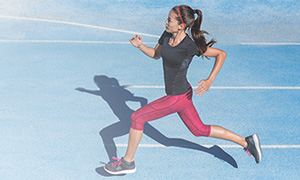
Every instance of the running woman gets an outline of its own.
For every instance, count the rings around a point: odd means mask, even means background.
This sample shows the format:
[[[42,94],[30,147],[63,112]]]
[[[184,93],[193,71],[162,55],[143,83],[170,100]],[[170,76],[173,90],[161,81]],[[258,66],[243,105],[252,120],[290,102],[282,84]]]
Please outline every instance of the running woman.
[[[208,79],[202,80],[198,83],[199,87],[195,89],[195,95],[203,95],[210,87],[215,79],[223,64],[226,57],[226,51],[210,47],[215,43],[214,39],[207,43],[204,34],[207,32],[200,30],[202,19],[202,12],[198,9],[194,10],[190,7],[186,5],[180,5],[172,8],[166,21],[166,29],[160,38],[157,45],[153,48],[144,45],[141,36],[137,35],[129,40],[134,47],[139,49],[145,54],[151,58],[158,59],[162,57],[164,74],[165,87],[166,95],[142,107],[133,113],[131,117],[131,125],[127,150],[125,156],[120,159],[116,158],[117,162],[110,162],[103,167],[109,174],[127,174],[136,172],[136,167],[134,161],[134,156],[143,134],[143,127],[146,122],[158,119],[176,112],[188,128],[195,136],[203,136],[217,138],[231,141],[242,146],[247,153],[254,156],[256,163],[261,161],[262,154],[258,135],[254,134],[245,138],[238,135],[222,127],[213,125],[207,125],[202,122],[193,104],[192,97],[193,91],[186,77],[188,68],[194,56],[198,56],[215,57],[215,64]],[[192,30],[191,31],[192,38],[184,32],[188,29]],[[195,14],[197,14],[197,18],[195,20]]]

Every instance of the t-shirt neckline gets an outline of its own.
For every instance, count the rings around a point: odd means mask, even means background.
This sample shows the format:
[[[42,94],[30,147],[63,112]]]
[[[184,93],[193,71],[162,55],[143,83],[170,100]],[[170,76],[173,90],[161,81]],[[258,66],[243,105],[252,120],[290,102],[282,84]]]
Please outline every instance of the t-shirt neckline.
[[[188,35],[186,33],[186,35],[180,43],[179,43],[175,46],[171,46],[169,43],[169,41],[171,37],[169,37],[167,42],[168,46],[173,47],[171,48],[176,48],[177,47],[181,44],[184,43],[182,42],[186,40],[184,39],[186,39]]]

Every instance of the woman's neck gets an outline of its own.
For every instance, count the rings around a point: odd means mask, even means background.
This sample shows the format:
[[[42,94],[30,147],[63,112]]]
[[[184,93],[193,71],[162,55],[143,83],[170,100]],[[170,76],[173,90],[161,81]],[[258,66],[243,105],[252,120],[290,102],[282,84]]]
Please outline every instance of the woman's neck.
[[[185,37],[186,35],[185,31],[179,31],[175,33],[171,33],[174,35],[170,38],[169,44],[172,46],[175,46],[179,44]]]

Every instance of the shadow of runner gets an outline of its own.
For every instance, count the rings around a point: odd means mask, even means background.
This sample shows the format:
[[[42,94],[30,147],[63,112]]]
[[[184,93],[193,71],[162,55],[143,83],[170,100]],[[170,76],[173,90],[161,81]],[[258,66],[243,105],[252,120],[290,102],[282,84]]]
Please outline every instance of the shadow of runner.
[[[129,90],[125,89],[126,86],[120,86],[118,80],[114,78],[110,78],[104,75],[94,76],[94,83],[98,86],[99,90],[89,90],[82,88],[76,88],[76,90],[87,93],[95,95],[100,96],[105,100],[115,115],[118,117],[119,121],[102,129],[99,133],[101,137],[109,159],[111,161],[113,161],[112,157],[117,157],[117,149],[113,139],[117,137],[123,136],[129,133],[130,125],[130,117],[134,110],[130,109],[126,103],[128,101],[134,101],[140,103],[141,107],[147,104],[147,100],[146,98],[134,96]],[[216,145],[212,147],[208,148],[192,142],[183,139],[177,138],[171,138],[167,137],[158,131],[158,130],[148,123],[146,123],[144,127],[144,134],[148,136],[157,142],[165,146],[170,147],[178,147],[192,149],[202,151],[210,154],[228,163],[236,168],[238,167],[236,161],[228,154],[222,149]],[[96,169],[96,172],[104,176],[111,176],[105,172],[102,167]]]

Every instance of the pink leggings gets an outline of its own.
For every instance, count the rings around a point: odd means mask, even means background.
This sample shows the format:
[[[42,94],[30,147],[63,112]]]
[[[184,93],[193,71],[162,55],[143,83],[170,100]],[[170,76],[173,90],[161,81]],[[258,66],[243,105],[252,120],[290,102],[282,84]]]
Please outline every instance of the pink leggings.
[[[176,112],[177,112],[180,117],[191,132],[196,136],[209,136],[211,127],[208,125],[203,124],[194,106],[191,98],[192,96],[192,88],[186,94],[180,95],[167,95],[148,104],[142,107],[136,111],[131,115],[131,128],[138,130],[143,130],[144,124],[149,121],[155,120]]]

